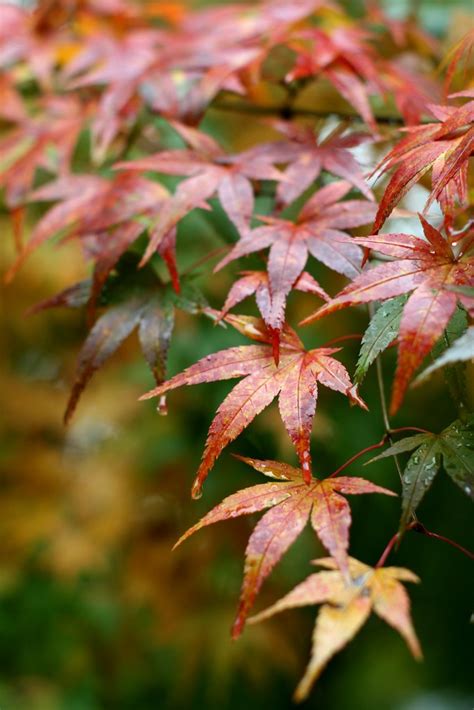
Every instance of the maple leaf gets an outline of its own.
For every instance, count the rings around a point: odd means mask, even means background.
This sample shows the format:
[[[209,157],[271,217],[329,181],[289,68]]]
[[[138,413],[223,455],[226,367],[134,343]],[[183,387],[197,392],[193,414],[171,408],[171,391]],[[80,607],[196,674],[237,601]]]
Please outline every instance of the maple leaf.
[[[432,168],[432,190],[426,205],[426,210],[434,199],[438,200],[446,216],[451,217],[454,211],[456,199],[462,205],[467,203],[467,180],[468,162],[474,149],[474,128],[471,124],[474,119],[474,101],[469,101],[460,107],[435,105],[428,105],[429,110],[439,122],[405,129],[409,134],[395,146],[382,161],[376,169],[385,172],[396,168],[386,188],[378,209],[374,225],[374,232],[378,232],[396,205],[414,184],[418,181]]]
[[[393,96],[396,106],[407,126],[416,126],[420,123],[421,119],[429,110],[430,105],[441,100],[439,84],[420,71],[412,56],[403,56],[393,60],[381,63],[380,68],[382,81],[384,85],[386,95]]]
[[[201,528],[223,520],[261,511],[267,508],[272,508],[259,521],[249,539],[246,550],[244,573],[239,606],[232,632],[234,639],[242,632],[246,618],[265,579],[300,534],[309,521],[323,545],[331,554],[346,580],[350,579],[347,553],[351,520],[350,508],[347,502],[340,494],[383,493],[389,495],[397,495],[390,491],[361,478],[342,476],[323,479],[310,478],[309,485],[302,471],[286,464],[273,461],[265,461],[238,456],[238,458],[270,478],[276,478],[282,482],[262,484],[241,490],[225,499],[185,533],[178,541],[175,547]]]
[[[91,124],[92,154],[94,161],[100,164],[104,159],[111,144],[121,130],[129,128],[134,124],[144,100],[138,96],[138,89],[147,72],[155,66],[160,56],[159,45],[160,33],[149,28],[130,31],[122,37],[114,37],[107,33],[98,33],[82,40],[80,50],[63,70],[62,77],[70,89],[76,90],[86,87],[101,85],[102,91],[93,112]],[[125,65],[123,61],[124,56],[128,57]]]
[[[429,54],[438,55],[440,50],[439,44],[437,40],[423,28],[418,25],[415,18],[411,15],[408,15],[402,19],[395,18],[386,13],[377,0],[366,0],[367,19],[382,27],[391,37],[397,46],[407,48],[411,40],[416,47],[424,50],[423,54]]]
[[[0,142],[0,153],[6,165],[0,174],[0,187],[5,187],[5,199],[8,207],[15,208],[25,201],[28,192],[31,188],[38,168],[43,168],[55,174],[65,175],[69,172],[71,159],[80,131],[83,126],[85,115],[80,103],[73,97],[51,97],[42,101],[42,112],[35,118],[26,117],[20,121],[18,126],[8,133]]]
[[[452,286],[474,286],[474,258],[472,254],[472,235],[459,246],[450,243],[420,215],[425,240],[413,235],[401,234],[374,235],[366,238],[354,238],[357,243],[396,259],[369,269],[357,277],[325,306],[302,322],[306,324],[347,306],[379,300],[384,300],[406,293],[413,292],[404,306],[400,324],[398,340],[398,362],[394,380],[390,412],[394,413],[399,409],[411,376],[442,334],[459,301],[468,309],[474,308],[474,298],[451,290]]]
[[[271,301],[271,305],[264,319],[275,331],[279,331],[283,323],[287,296],[302,273],[308,257],[308,252],[323,263],[336,271],[352,278],[360,273],[362,258],[361,249],[344,230],[371,222],[375,209],[373,203],[363,200],[348,200],[344,202],[338,201],[348,193],[352,186],[346,181],[339,181],[330,184],[316,192],[306,203],[300,213],[296,222],[272,217],[259,217],[266,225],[253,230],[239,240],[234,247],[215,268],[216,271],[235,259],[270,247],[268,262],[268,278]]]
[[[369,368],[379,355],[394,342],[398,335],[403,309],[407,299],[407,296],[400,296],[383,303],[377,310],[375,314],[371,319],[368,327],[363,336],[356,370],[354,374],[354,381],[360,384],[366,375]]]
[[[284,172],[286,180],[278,183],[276,195],[278,201],[286,205],[297,199],[318,177],[323,169],[349,182],[364,194],[367,199],[374,200],[373,194],[367,184],[356,160],[348,150],[370,139],[369,135],[362,133],[352,133],[348,135],[341,135],[341,125],[323,140],[319,141],[315,131],[311,127],[279,120],[268,121],[270,126],[284,135],[288,139],[260,145],[253,150],[253,154],[278,162],[290,163]]]
[[[261,271],[244,271],[240,273],[241,278],[234,282],[228,294],[220,314],[221,319],[225,317],[229,311],[243,300],[252,295],[255,294],[257,305],[264,321],[271,333],[272,326],[272,318],[271,299],[267,272]],[[293,289],[300,291],[314,294],[328,302],[329,297],[316,280],[308,272],[302,272],[294,284]],[[277,360],[280,354],[273,353]]]
[[[0,68],[9,70],[10,66],[24,61],[27,68],[45,91],[52,90],[52,73],[60,51],[67,38],[67,33],[56,24],[49,26],[47,22],[43,21],[43,10],[44,4],[42,4],[33,11],[4,2],[0,6],[1,15],[0,32]]]
[[[448,94],[451,83],[460,64],[465,64],[465,71],[467,72],[472,52],[474,48],[474,29],[470,29],[456,44],[446,55],[443,60],[442,66],[446,66],[446,71],[444,85],[445,94]]]
[[[158,387],[143,395],[141,399],[155,397],[182,386],[241,377],[245,377],[227,396],[219,407],[210,427],[203,456],[192,490],[194,498],[200,495],[203,482],[223,449],[240,434],[261,411],[263,411],[278,394],[280,415],[297,452],[305,479],[309,483],[311,475],[310,439],[312,422],[316,408],[318,383],[343,393],[362,407],[367,407],[353,387],[345,367],[331,356],[340,348],[318,348],[307,351],[294,331],[287,325],[282,332],[279,366],[275,364],[271,347],[272,335],[261,320],[248,316],[236,316],[229,314],[224,319],[253,340],[260,341],[262,345],[253,345],[233,347],[207,356]]]
[[[75,379],[64,416],[65,424],[70,421],[82,393],[96,370],[102,367],[132,332],[137,329],[141,349],[157,384],[162,383],[166,375],[167,355],[173,331],[176,308],[193,313],[205,312],[205,302],[201,294],[186,279],[183,285],[183,293],[177,294],[170,290],[169,286],[163,285],[151,270],[137,276],[135,255],[128,254],[121,258],[116,275],[108,279],[106,286],[102,291],[99,306],[106,306],[106,310],[96,321],[89,333],[78,356]],[[29,310],[29,314],[35,314],[47,309],[60,307],[79,308],[89,303],[96,284],[93,279],[86,279],[39,303]],[[166,413],[165,397],[161,397],[158,409],[159,413]]]
[[[432,484],[435,477],[441,467],[441,462],[446,472],[463,491],[467,495],[474,499],[474,416],[470,415],[466,421],[455,421],[439,434],[423,433],[402,439],[391,446],[385,451],[367,463],[371,463],[387,457],[416,449],[408,461],[402,479],[402,514],[400,526],[403,530]]]
[[[266,159],[248,151],[241,155],[227,155],[213,138],[193,128],[171,121],[170,123],[184,140],[190,145],[191,149],[168,150],[140,159],[118,163],[115,167],[119,169],[160,172],[165,174],[190,176],[188,180],[181,182],[176,193],[176,202],[181,201],[184,194],[188,197],[185,207],[189,211],[217,194],[224,211],[240,233],[247,234],[248,224],[254,210],[254,195],[250,179],[265,180],[282,180],[282,174]],[[177,215],[162,214],[155,228],[148,252],[157,242],[184,214],[179,209]]]
[[[33,230],[30,238],[7,274],[7,280],[11,280],[26,258],[46,241],[59,233],[65,234],[68,239],[75,237],[81,240],[86,252],[95,262],[93,298],[97,295],[110,272],[120,257],[144,230],[144,225],[135,217],[158,209],[168,197],[167,189],[157,183],[128,172],[115,176],[113,180],[108,180],[97,175],[70,175],[51,182],[30,194],[31,201],[58,201],[39,221]]]
[[[2,102],[0,106],[0,117],[4,120],[12,122],[20,122],[26,119],[27,115],[25,107],[20,94],[16,89],[15,82],[11,76],[7,74],[0,74],[0,94],[2,98]]]
[[[292,35],[289,45],[296,53],[295,65],[286,78],[290,81],[300,78],[319,76],[325,77],[348,103],[352,105],[375,134],[378,130],[369,102],[369,94],[382,87],[379,79],[374,50],[367,42],[371,36],[363,29],[351,27],[338,27],[329,33],[319,28],[305,29]]]
[[[79,354],[74,383],[64,416],[65,423],[69,422],[76,408],[79,398],[94,372],[104,364],[136,327],[139,327],[139,337],[143,352],[158,382],[164,378],[164,365],[173,327],[173,310],[166,312],[159,300],[132,298],[111,308],[97,320],[90,332]]]
[[[410,617],[410,600],[401,581],[419,582],[419,578],[406,568],[392,567],[373,568],[353,558],[348,559],[353,583],[347,585],[340,571],[336,571],[336,562],[330,558],[323,558],[313,562],[326,570],[311,575],[275,604],[249,619],[249,623],[256,623],[288,609],[314,604],[322,604],[314,627],[311,658],[305,673],[295,692],[295,701],[303,701],[308,695],[313,685],[331,658],[351,640],[363,625],[372,611],[401,634],[415,658],[421,660],[422,654]]]
[[[275,43],[277,37],[286,33],[292,24],[310,14],[312,10],[325,3],[317,0],[307,0],[292,10],[288,3],[274,2],[261,3],[257,13],[239,5],[226,8],[215,8],[185,13],[182,8],[172,30],[162,28],[152,29],[148,23],[111,36],[110,31],[82,38],[81,50],[66,69],[65,76],[72,79],[71,88],[99,85],[105,87],[98,106],[98,114],[93,120],[93,133],[98,135],[103,144],[98,146],[102,153],[113,136],[124,123],[122,114],[135,104],[145,103],[163,116],[175,118],[194,126],[198,123],[212,99],[221,90],[244,94],[255,64],[263,63],[268,51],[266,42],[262,43],[262,33],[270,33]],[[123,56],[127,56],[127,66],[123,68]],[[149,8],[151,16],[157,14]]]

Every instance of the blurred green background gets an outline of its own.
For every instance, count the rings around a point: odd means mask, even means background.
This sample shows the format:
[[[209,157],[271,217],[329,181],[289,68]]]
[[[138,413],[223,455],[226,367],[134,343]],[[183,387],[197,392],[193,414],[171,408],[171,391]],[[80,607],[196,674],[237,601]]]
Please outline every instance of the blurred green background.
[[[132,710],[198,708],[229,710],[291,707],[291,694],[307,660],[315,608],[291,612],[249,629],[238,642],[230,642],[229,633],[241,581],[243,554],[254,515],[202,531],[174,553],[170,550],[177,537],[223,497],[238,488],[260,482],[257,474],[230,456],[230,452],[295,462],[294,452],[280,422],[276,406],[272,406],[224,453],[209,477],[202,500],[191,501],[189,491],[212,415],[233,383],[204,385],[170,394],[168,417],[158,417],[153,402],[139,403],[136,398],[154,384],[133,336],[91,383],[68,430],[60,422],[74,370],[75,357],[87,330],[84,313],[60,311],[25,317],[26,308],[85,276],[77,247],[70,243],[58,249],[48,246],[35,254],[3,294],[0,386],[3,394],[0,457],[0,710]],[[462,554],[440,542],[411,533],[391,560],[415,570],[423,584],[410,590],[415,624],[426,656],[422,664],[414,662],[398,635],[377,619],[372,619],[351,645],[333,660],[303,707],[332,710],[468,710],[474,706],[472,679],[472,564]],[[323,390],[314,426],[315,473],[329,474],[353,453],[379,440],[383,433],[374,378],[369,376],[361,391],[374,415],[349,407],[344,397]],[[352,554],[370,564],[376,561],[398,524],[399,506],[396,500],[364,495],[353,499]],[[472,545],[472,510],[469,502],[444,474],[439,476],[419,512],[425,526],[466,546]],[[245,341],[233,331],[216,328],[203,317],[180,314],[168,364],[171,375],[207,353]],[[413,425],[439,430],[457,416],[440,377],[409,395],[394,426]],[[265,584],[257,606],[262,609],[304,578],[310,571],[309,561],[323,553],[309,528]],[[229,225],[218,211],[213,217],[190,216],[181,227],[178,254],[182,268],[193,262]],[[424,22],[431,30],[458,32],[469,4],[426,1],[418,4]],[[303,332],[307,344],[365,329],[365,312],[352,309],[336,316],[315,334]],[[358,461],[349,471],[398,490],[398,477],[391,459],[365,469]],[[209,281],[204,273],[198,280],[212,306],[219,307],[232,280],[231,268]],[[209,116],[209,127],[230,144],[241,126],[240,118],[226,124],[218,114]],[[293,296],[288,313],[292,323],[315,306],[306,296]],[[10,263],[12,252],[7,215],[1,215],[3,265]],[[313,265],[312,272],[332,294],[341,286],[342,280]],[[346,345],[342,358],[352,373],[356,363],[357,345]],[[383,358],[388,387],[393,370],[394,352]],[[402,14],[411,3],[390,4],[394,14]]]

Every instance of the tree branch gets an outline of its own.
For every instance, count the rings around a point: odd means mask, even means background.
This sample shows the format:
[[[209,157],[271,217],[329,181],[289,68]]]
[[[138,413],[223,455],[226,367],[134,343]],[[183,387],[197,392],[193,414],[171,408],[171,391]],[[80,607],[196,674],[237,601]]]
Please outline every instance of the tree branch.
[[[314,108],[308,109],[300,107],[296,107],[286,104],[271,106],[260,105],[240,100],[218,99],[208,107],[217,110],[249,114],[260,116],[277,116],[286,120],[296,117],[303,117],[326,118],[330,116],[336,116],[345,120],[359,122],[365,124],[362,118],[356,112],[340,110],[319,110]],[[404,126],[405,122],[401,116],[375,114],[374,118],[378,123],[396,126]]]

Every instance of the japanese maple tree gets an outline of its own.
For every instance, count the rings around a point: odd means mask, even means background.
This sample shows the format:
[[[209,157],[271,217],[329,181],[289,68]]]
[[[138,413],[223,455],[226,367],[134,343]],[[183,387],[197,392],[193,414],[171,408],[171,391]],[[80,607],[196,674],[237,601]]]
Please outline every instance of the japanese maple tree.
[[[440,43],[410,19],[393,21],[373,2],[357,20],[333,0],[261,0],[255,3],[193,8],[187,3],[142,3],[131,0],[52,0],[28,9],[0,3],[0,184],[4,206],[11,216],[16,255],[4,278],[10,283],[31,253],[49,240],[79,241],[89,271],[84,280],[30,308],[35,313],[54,307],[85,308],[88,325],[64,419],[69,421],[88,382],[135,329],[156,385],[140,399],[158,398],[158,411],[166,413],[165,394],[179,387],[241,378],[219,406],[210,426],[192,491],[199,498],[204,481],[222,453],[268,407],[276,407],[300,464],[237,457],[273,480],[233,492],[181,536],[179,544],[201,528],[230,518],[266,510],[251,534],[245,554],[244,579],[233,634],[237,638],[266,578],[309,522],[329,558],[316,560],[324,571],[313,574],[268,609],[249,619],[252,623],[297,606],[319,603],[311,660],[295,696],[304,700],[326,663],[353,638],[372,611],[401,634],[416,659],[422,651],[411,621],[409,597],[402,583],[419,581],[413,571],[384,564],[411,530],[446,541],[472,558],[472,552],[428,529],[418,520],[418,507],[441,467],[468,497],[474,496],[474,417],[467,382],[472,379],[474,296],[474,223],[470,209],[474,147],[474,89],[469,71],[472,31],[444,58]],[[364,477],[340,473],[365,453],[388,445],[373,461],[392,456],[400,476],[400,525],[377,561],[362,563],[350,556],[351,512],[345,494],[398,494],[366,478],[378,472],[373,464]],[[323,476],[318,432],[312,433],[317,404],[325,408],[328,388],[365,410],[364,381],[372,364],[382,409],[369,411],[382,438]],[[167,356],[173,338],[180,339],[176,310],[207,318],[236,334],[236,345],[207,354],[168,379]],[[443,370],[458,418],[440,432],[427,431],[404,404],[409,387],[430,386],[432,373]],[[368,316],[365,334],[345,333],[329,340],[325,335],[331,314],[347,308],[345,323]],[[387,406],[380,359],[391,346],[397,350],[391,405]],[[193,277],[204,270],[204,284],[232,278],[228,294],[206,296]],[[199,215],[217,240],[215,248],[194,237],[191,219]],[[361,339],[359,361],[348,363],[339,341]],[[184,266],[182,242],[190,235],[198,261]],[[304,329],[296,332],[295,299],[305,304]],[[232,312],[253,297],[260,316]],[[413,212],[412,189],[425,196]],[[389,418],[397,413],[404,425],[394,428]],[[250,115],[258,128],[247,133],[246,120]],[[403,471],[397,457],[412,452]],[[318,344],[308,348],[301,338],[308,336]],[[236,146],[228,137],[238,123]],[[25,218],[34,224],[26,239]],[[240,345],[241,334],[254,342]],[[238,449],[247,454],[243,435]]]

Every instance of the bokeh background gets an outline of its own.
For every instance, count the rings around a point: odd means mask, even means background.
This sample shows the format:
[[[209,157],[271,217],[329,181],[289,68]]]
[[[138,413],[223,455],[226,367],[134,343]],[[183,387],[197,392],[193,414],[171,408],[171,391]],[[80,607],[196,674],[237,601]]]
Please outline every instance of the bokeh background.
[[[62,426],[62,414],[73,377],[75,358],[87,331],[83,312],[51,311],[26,317],[28,307],[82,278],[88,272],[75,245],[68,242],[59,249],[49,245],[33,255],[11,286],[2,291],[0,489],[0,710],[142,710],[291,708],[291,693],[306,664],[315,608],[291,612],[249,629],[238,642],[230,642],[229,632],[241,583],[243,552],[255,517],[236,520],[202,531],[174,553],[170,550],[177,537],[223,497],[243,486],[259,482],[256,474],[225,452],[209,477],[202,500],[191,501],[189,491],[213,412],[233,384],[220,383],[182,390],[169,396],[169,416],[159,417],[153,403],[136,401],[153,383],[134,336],[93,380],[67,430]],[[472,564],[462,554],[440,542],[411,533],[393,559],[419,573],[423,584],[410,590],[416,627],[426,655],[423,664],[415,663],[399,637],[379,620],[371,619],[353,643],[331,663],[304,707],[334,710],[468,710],[474,706],[472,679]],[[344,398],[324,390],[314,425],[316,471],[325,476],[358,450],[379,440],[383,432],[380,419],[348,406]],[[374,564],[398,523],[399,505],[389,498],[365,496],[353,499],[352,554]],[[446,476],[440,474],[419,512],[424,525],[467,546],[472,545],[472,510],[468,501]],[[203,355],[242,341],[236,333],[216,327],[203,317],[180,314],[168,364],[172,375]],[[457,416],[440,378],[410,394],[395,425],[419,425],[439,431]],[[293,451],[273,405],[228,449],[245,455],[294,461]],[[258,602],[262,609],[310,573],[309,560],[323,553],[309,528],[267,581]],[[470,20],[470,3],[422,1],[414,8],[410,2],[389,4],[395,16],[415,8],[425,25],[440,37],[457,38]],[[219,212],[213,215],[193,214],[181,227],[178,255],[182,269],[215,245],[230,225]],[[230,149],[256,139],[261,128],[246,120],[246,138],[241,137],[242,118],[210,112],[207,125]],[[315,334],[302,333],[308,345],[349,332],[363,332],[366,322],[365,312],[352,309],[335,316]],[[203,267],[195,276],[212,306],[219,307],[232,280],[231,268],[209,280]],[[391,459],[364,470],[359,462],[350,471],[397,489],[399,481]],[[11,260],[13,252],[8,216],[0,213],[2,270]],[[289,319],[293,323],[315,305],[298,294],[290,304]],[[368,377],[362,393],[373,413],[380,405],[373,377]],[[317,266],[312,272],[332,294],[343,282]],[[353,372],[358,346],[350,343],[344,349],[343,360]],[[383,359],[388,386],[393,371],[394,353]]]

